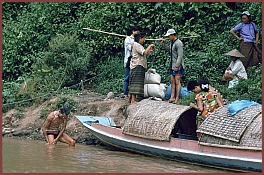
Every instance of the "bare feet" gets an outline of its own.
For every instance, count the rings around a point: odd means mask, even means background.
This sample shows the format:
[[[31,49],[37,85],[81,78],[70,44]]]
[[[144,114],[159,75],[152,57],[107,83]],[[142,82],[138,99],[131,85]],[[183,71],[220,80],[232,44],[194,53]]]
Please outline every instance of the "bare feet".
[[[171,98],[167,101],[170,103],[172,103],[176,100]]]
[[[174,102],[176,104],[178,104],[179,98],[177,96]]]
[[[135,101],[131,101],[131,104],[137,104],[139,102]]]
[[[128,98],[128,103],[131,103],[131,95],[129,95]]]

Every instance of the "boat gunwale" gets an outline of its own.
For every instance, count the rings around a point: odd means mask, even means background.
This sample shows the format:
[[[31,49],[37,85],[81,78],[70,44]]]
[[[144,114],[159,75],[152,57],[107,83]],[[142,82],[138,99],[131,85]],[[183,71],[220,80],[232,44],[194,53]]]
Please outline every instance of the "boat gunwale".
[[[182,148],[176,148],[172,147],[168,148],[161,146],[157,146],[146,143],[139,143],[139,142],[128,139],[123,139],[119,136],[117,136],[113,137],[113,134],[110,134],[105,131],[100,130],[92,125],[97,125],[114,129],[122,131],[122,129],[104,125],[96,123],[93,123],[90,125],[83,123],[89,129],[102,135],[119,140],[124,141],[131,143],[136,144],[143,146],[147,146],[152,148],[161,149],[169,151],[177,151],[181,153],[186,153],[196,155],[198,154],[202,156],[216,157],[218,158],[220,157],[225,158],[229,160],[235,160],[239,159],[243,161],[248,161],[250,160],[254,162],[258,163],[262,162],[262,158],[256,158],[242,157],[236,156],[224,155],[207,152],[201,152],[197,150],[194,151]],[[158,142],[164,142],[168,143],[171,141],[161,141],[148,139],[132,136],[121,133],[123,136],[128,137],[134,137],[140,140],[146,140]],[[173,140],[185,141],[190,142],[197,142],[198,145],[198,141],[192,140],[183,139],[177,138],[173,138]],[[212,147],[207,145],[202,145],[202,146],[207,147]],[[228,146],[228,148],[224,148],[226,149],[230,149]],[[240,149],[236,149],[238,152]],[[217,147],[220,149],[221,149],[221,147]],[[259,152],[260,152],[260,150],[256,151]],[[233,149],[234,149],[236,148],[230,148]]]

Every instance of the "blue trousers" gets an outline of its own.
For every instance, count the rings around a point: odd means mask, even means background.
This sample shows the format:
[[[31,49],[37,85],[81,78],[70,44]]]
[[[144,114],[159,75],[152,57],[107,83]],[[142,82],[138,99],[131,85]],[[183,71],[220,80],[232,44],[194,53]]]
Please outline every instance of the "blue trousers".
[[[124,95],[128,95],[129,89],[128,90],[129,84],[129,80],[130,72],[130,68],[125,67],[125,71],[124,82]]]

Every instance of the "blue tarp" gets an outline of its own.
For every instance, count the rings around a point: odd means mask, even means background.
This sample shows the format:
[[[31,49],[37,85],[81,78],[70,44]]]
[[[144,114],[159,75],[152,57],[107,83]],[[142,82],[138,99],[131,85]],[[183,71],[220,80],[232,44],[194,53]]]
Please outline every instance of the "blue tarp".
[[[189,95],[193,92],[189,91],[188,91],[186,87],[181,87],[180,98],[184,97],[183,96]],[[165,100],[166,98],[166,100],[170,99],[171,93],[171,84],[170,84],[167,89],[166,92]],[[176,98],[176,93],[175,96]]]
[[[246,100],[236,100],[229,104],[228,105],[227,107],[232,116],[236,114],[240,111],[250,106],[257,106],[261,104],[252,101]]]
[[[74,116],[77,117],[80,122],[85,123],[89,125],[93,122],[97,122],[103,125],[108,126],[116,126],[116,125],[113,119],[109,117],[99,116]]]

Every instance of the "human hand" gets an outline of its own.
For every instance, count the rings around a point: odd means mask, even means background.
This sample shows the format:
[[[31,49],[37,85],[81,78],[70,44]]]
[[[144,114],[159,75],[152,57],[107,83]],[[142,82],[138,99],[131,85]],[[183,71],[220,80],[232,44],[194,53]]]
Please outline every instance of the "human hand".
[[[196,105],[195,104],[191,102],[189,106],[193,108],[195,108]]]
[[[150,44],[149,47],[149,51],[151,52],[155,50],[155,45],[154,44]]]
[[[55,139],[50,143],[52,144],[56,144],[57,143],[57,139]]]
[[[256,41],[255,46],[258,47],[258,43]]]
[[[163,38],[160,38],[158,39],[162,42],[160,43],[164,43],[165,40]]]
[[[174,67],[174,71],[178,71],[180,69],[178,67]]]
[[[238,40],[240,40],[240,41],[245,39],[241,38],[243,37],[239,37]]]

